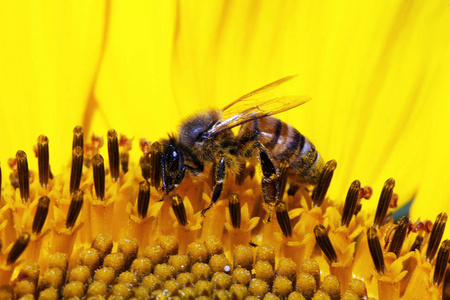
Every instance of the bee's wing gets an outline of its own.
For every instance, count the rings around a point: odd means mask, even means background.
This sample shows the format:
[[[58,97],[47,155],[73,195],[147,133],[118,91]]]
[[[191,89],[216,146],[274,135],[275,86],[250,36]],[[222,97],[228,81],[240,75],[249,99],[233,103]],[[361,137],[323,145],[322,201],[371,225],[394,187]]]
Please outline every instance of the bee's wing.
[[[225,107],[222,111],[222,117],[220,121],[214,124],[210,130],[208,130],[208,136],[212,137],[220,133],[253,120],[277,114],[286,111],[302,104],[310,100],[310,96],[299,96],[295,95],[291,96],[278,96],[276,88],[287,81],[295,77],[295,75],[283,78],[264,86],[241,97]]]

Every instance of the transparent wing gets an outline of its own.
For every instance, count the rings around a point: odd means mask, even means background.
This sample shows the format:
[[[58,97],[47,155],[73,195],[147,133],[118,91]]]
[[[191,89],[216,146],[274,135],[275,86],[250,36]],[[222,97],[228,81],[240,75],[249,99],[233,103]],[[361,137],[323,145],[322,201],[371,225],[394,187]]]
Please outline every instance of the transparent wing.
[[[311,99],[309,96],[299,96],[295,95],[289,96],[281,96],[277,95],[277,87],[296,76],[288,76],[264,86],[241,97],[225,107],[222,111],[222,119],[213,126],[208,132],[207,136],[212,137],[220,133],[253,120],[277,114],[291,109],[305,103]]]

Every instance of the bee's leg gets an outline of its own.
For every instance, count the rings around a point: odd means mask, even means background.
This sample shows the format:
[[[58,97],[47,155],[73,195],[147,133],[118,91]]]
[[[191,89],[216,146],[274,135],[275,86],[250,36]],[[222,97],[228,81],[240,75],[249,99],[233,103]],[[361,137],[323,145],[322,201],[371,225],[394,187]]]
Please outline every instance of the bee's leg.
[[[160,165],[157,166],[160,168],[160,176],[161,176],[160,180],[162,181],[162,188],[164,192],[162,198],[158,200],[158,202],[163,201],[168,194],[168,187],[166,175],[165,166],[163,159],[163,157],[161,154],[160,161],[161,159]],[[156,170],[152,172],[158,172],[158,170]]]
[[[259,150],[259,154],[261,167],[263,175],[261,184],[264,201],[268,204],[268,218],[266,222],[271,222],[272,211],[274,206],[277,201],[279,192],[279,188],[278,173],[276,168],[266,151],[264,147],[258,142],[256,146]]]
[[[211,198],[211,202],[209,206],[201,212],[202,216],[204,216],[207,210],[209,210],[213,205],[219,198],[222,192],[223,188],[223,183],[225,179],[226,169],[226,165],[225,160],[226,156],[222,155],[219,160],[215,165],[214,163],[214,185],[212,194]]]
[[[273,207],[282,201],[287,180],[287,171],[289,166],[289,162],[282,162],[279,167],[279,169],[275,167],[275,165],[272,160],[269,156],[264,146],[263,147],[258,141],[255,146],[259,149],[259,154],[262,172],[263,172],[262,184],[262,191],[265,202],[269,205],[268,212],[268,218],[266,222],[270,222],[271,220]]]

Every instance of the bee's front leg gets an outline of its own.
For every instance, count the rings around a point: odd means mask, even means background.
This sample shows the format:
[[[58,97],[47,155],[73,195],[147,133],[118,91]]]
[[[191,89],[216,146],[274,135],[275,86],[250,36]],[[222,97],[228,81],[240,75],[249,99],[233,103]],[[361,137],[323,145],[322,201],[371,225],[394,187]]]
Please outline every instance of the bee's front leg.
[[[223,183],[225,179],[226,169],[226,157],[225,155],[221,155],[218,161],[214,166],[213,173],[214,171],[214,185],[210,205],[201,212],[202,216],[204,217],[207,210],[209,210],[219,198],[222,192],[223,188]]]

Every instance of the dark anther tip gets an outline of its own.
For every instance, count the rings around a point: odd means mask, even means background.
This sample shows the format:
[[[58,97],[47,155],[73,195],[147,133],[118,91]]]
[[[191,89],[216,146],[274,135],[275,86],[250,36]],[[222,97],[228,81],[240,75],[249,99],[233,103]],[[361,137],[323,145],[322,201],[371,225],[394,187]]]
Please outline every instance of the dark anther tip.
[[[72,149],[73,149],[78,146],[82,148],[82,150],[84,146],[83,133],[83,128],[80,126],[76,126],[73,130],[73,140]]]
[[[161,190],[162,168],[162,162],[161,164],[162,155],[161,144],[158,142],[154,142],[151,146],[150,158],[148,158],[148,169],[149,167],[148,175],[149,173],[147,180],[150,179],[151,184],[157,191]],[[142,167],[142,174],[144,177],[144,167]]]
[[[111,177],[113,182],[118,182],[119,180],[120,166],[120,161],[119,163],[120,158],[119,151],[118,137],[117,133],[114,129],[110,129],[107,134],[108,144],[108,148],[109,162]]]
[[[448,216],[445,212],[443,212],[438,215],[434,224],[433,225],[428,243],[428,246],[425,257],[428,261],[432,261],[436,253],[442,238],[445,228]]]
[[[312,199],[314,206],[319,207],[322,205],[323,200],[324,200],[330,184],[335,170],[337,166],[337,162],[335,160],[331,160],[326,163],[326,164],[321,174],[319,181],[312,194]]]
[[[147,180],[143,180],[145,181],[140,182],[139,186],[138,203],[138,213],[141,218],[146,218],[150,200],[150,185]]]
[[[49,207],[50,199],[46,196],[42,196],[39,200],[34,219],[32,227],[32,232],[37,235],[40,234],[47,217],[49,209]]]
[[[377,228],[381,227],[384,223],[389,206],[390,205],[393,193],[393,190],[395,186],[395,180],[391,178],[385,182],[379,200],[373,225]]]
[[[48,183],[50,175],[49,158],[49,142],[48,138],[44,135],[40,135],[37,141],[38,163],[39,177],[40,185],[45,188],[48,187]]]
[[[395,230],[392,240],[389,247],[389,252],[393,252],[398,257],[400,253],[402,247],[408,230],[409,222],[409,218],[405,216],[400,219]]]
[[[316,240],[317,243],[322,250],[323,252],[330,262],[337,262],[338,260],[337,255],[333,246],[330,240],[326,229],[323,225],[320,224],[315,226],[314,231],[315,236]]]
[[[172,198],[171,202],[173,210],[178,221],[180,225],[184,226],[187,225],[187,217],[185,207],[182,198],[177,194],[170,197]]]
[[[122,169],[122,170],[124,174],[128,172],[129,168],[129,153],[127,152],[121,152],[120,155],[120,162]]]
[[[359,181],[355,180],[356,181],[353,181],[348,191],[343,210],[341,222],[341,225],[348,227],[350,223],[351,219],[355,212],[358,202],[360,194],[360,189],[361,185]]]
[[[70,188],[70,194],[73,195],[79,188],[81,180],[83,164],[83,155],[84,151],[82,150],[84,149],[79,146],[77,146],[73,149],[72,154],[72,165],[71,169]]]
[[[105,196],[105,176],[104,161],[103,157],[99,154],[95,154],[92,161],[93,168],[93,172],[94,186],[96,194],[97,199],[99,199],[104,200]]]
[[[444,277],[445,271],[446,270],[449,258],[450,250],[450,240],[446,240],[444,241],[443,241],[438,253],[436,261],[434,274],[433,279],[433,283],[437,286],[439,285]]]
[[[376,269],[379,274],[383,274],[384,272],[385,267],[383,254],[379,239],[378,238],[377,233],[377,229],[373,226],[371,226],[367,231],[367,236],[369,248],[374,264]]]
[[[148,181],[151,181],[153,187],[153,182],[151,179],[151,165],[152,167],[151,161],[151,157],[147,155],[141,157],[140,160],[141,173],[143,178]]]
[[[292,227],[291,223],[285,202],[281,201],[276,204],[276,212],[277,220],[282,231],[284,236],[288,237],[292,237]]]
[[[30,194],[29,187],[29,174],[27,156],[25,152],[21,150],[19,150],[16,154],[17,167],[19,188],[22,202],[28,202],[30,201],[29,192]]]
[[[30,234],[29,234],[25,232],[23,233],[22,233],[14,244],[9,253],[7,257],[6,264],[9,265],[15,263],[20,256],[25,250],[30,240]]]
[[[67,216],[66,221],[65,227],[69,229],[73,227],[81,211],[81,210],[83,203],[83,193],[81,190],[77,190],[73,196],[70,204]]]
[[[230,195],[229,200],[229,211],[232,224],[233,228],[237,229],[240,228],[241,218],[241,212],[240,201],[239,197],[237,193],[234,193]]]

